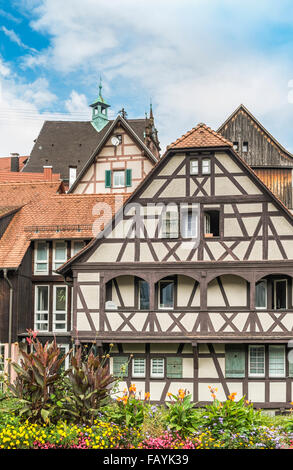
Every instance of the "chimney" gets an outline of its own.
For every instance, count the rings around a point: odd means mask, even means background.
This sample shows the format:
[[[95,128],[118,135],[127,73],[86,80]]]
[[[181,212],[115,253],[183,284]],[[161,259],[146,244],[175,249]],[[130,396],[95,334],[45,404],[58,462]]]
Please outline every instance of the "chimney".
[[[10,171],[13,172],[19,172],[19,154],[17,153],[11,153],[10,164]]]
[[[52,166],[43,166],[44,172],[44,180],[48,181],[52,181]]]

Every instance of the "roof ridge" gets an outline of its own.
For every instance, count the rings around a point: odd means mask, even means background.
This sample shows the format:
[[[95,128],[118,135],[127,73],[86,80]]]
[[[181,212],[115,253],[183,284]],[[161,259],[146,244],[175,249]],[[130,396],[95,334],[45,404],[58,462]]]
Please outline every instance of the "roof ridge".
[[[177,145],[178,144],[183,141],[192,134],[197,132],[199,128],[203,128],[212,135],[217,138],[221,140],[221,141],[229,146],[232,146],[232,143],[226,139],[220,134],[219,134],[204,123],[200,122],[202,123],[198,123],[198,124],[175,141],[166,147],[169,149]]]

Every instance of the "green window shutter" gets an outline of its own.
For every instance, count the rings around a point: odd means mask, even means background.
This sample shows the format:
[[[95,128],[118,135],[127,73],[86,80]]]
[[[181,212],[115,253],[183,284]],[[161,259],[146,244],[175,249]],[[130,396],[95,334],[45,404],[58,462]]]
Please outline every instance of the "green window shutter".
[[[245,377],[245,353],[244,346],[231,344],[226,344],[225,351],[225,374],[226,378],[241,378]]]
[[[105,186],[106,188],[110,188],[111,186],[111,170],[105,170]]]
[[[132,170],[130,169],[126,169],[125,174],[125,179],[126,183],[125,186],[127,187],[131,187],[132,185]]]
[[[128,358],[126,357],[117,356],[113,356],[113,375],[117,377],[119,376],[126,377],[128,376]],[[125,371],[123,374],[122,370],[122,366],[124,368],[125,366]]]
[[[167,377],[170,378],[182,378],[182,358],[180,357],[167,357]]]

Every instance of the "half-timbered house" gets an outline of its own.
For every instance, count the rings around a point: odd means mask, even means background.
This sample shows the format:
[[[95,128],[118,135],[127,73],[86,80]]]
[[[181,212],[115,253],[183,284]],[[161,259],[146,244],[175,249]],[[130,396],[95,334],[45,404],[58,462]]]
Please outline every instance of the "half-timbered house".
[[[248,163],[258,176],[270,189],[289,209],[293,209],[292,185],[293,181],[292,175],[293,169],[293,155],[281,145],[242,103],[227,119],[219,128],[218,132],[233,143],[233,147],[238,154]]]
[[[238,397],[245,395],[259,407],[275,409],[289,407],[292,400],[293,367],[288,358],[293,327],[292,283],[293,265],[293,219],[291,214],[235,151],[231,143],[202,123],[167,147],[166,153],[102,232],[79,253],[57,270],[73,288],[73,319],[72,336],[76,343],[89,344],[107,352],[110,342],[115,344],[110,360],[111,370],[118,375],[122,364],[128,363],[123,373],[126,385],[134,382],[141,393],[150,392],[153,402],[164,402],[167,392],[175,392],[180,388],[188,389],[196,403],[203,404],[211,400],[208,386],[218,387],[218,399],[224,399],[232,392],[236,392]]]

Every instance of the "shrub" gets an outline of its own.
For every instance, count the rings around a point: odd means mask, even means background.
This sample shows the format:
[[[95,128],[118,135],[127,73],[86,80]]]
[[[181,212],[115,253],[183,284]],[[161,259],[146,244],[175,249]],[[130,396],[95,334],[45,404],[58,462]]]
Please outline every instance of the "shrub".
[[[107,407],[104,411],[106,417],[110,420],[117,424],[129,426],[134,427],[138,427],[142,426],[146,413],[150,410],[149,401],[149,393],[144,394],[146,399],[142,400],[136,397],[136,388],[135,384],[131,384],[130,388],[124,390],[123,396],[117,398],[115,403]]]
[[[180,435],[185,437],[195,432],[199,423],[199,419],[200,415],[196,409],[194,403],[191,403],[191,394],[187,395],[183,389],[179,389],[177,396],[168,392],[168,397],[173,399],[171,402],[167,402],[168,412],[166,416],[166,421],[170,430],[178,432]]]

